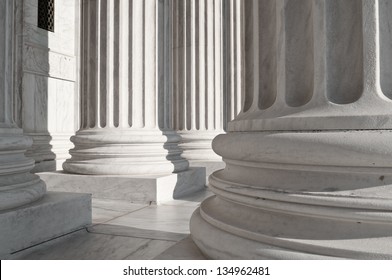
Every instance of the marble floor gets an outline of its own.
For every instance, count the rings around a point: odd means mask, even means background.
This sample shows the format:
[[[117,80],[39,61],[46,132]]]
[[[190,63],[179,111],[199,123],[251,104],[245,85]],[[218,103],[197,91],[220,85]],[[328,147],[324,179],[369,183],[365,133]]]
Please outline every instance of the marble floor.
[[[210,191],[206,190],[194,195],[158,205],[146,205],[132,204],[126,201],[99,199],[92,199],[93,224],[89,227],[47,242],[20,252],[14,256],[15,259],[56,260],[113,260],[172,259],[205,259],[190,237],[189,232],[189,220],[193,212],[203,199],[211,195]]]

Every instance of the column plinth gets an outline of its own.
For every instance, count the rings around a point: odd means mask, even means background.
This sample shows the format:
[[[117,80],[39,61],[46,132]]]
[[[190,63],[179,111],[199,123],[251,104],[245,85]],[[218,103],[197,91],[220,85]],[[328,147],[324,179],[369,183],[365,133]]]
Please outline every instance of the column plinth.
[[[195,242],[203,252],[211,258],[228,259],[392,259],[392,211],[392,165],[390,160],[392,153],[391,139],[389,84],[385,79],[390,67],[381,61],[391,56],[390,44],[392,37],[386,26],[391,15],[387,1],[305,1],[239,1],[245,38],[244,68],[245,72],[244,103],[241,113],[229,125],[227,134],[216,137],[213,142],[213,150],[223,158],[226,168],[209,176],[210,188],[217,195],[204,201],[191,219],[191,233]]]

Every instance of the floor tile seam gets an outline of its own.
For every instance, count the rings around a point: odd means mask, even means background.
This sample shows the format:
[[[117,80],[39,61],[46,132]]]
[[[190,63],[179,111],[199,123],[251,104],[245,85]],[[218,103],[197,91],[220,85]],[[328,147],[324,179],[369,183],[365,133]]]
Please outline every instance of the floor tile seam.
[[[150,206],[151,205],[148,205],[143,207],[139,209],[138,209],[128,212],[123,213],[123,214],[116,217],[112,218],[100,223],[94,224],[96,225],[88,226],[87,228],[93,227],[98,225],[102,225],[114,220],[118,218],[119,218],[123,217],[127,215],[135,212],[146,208]]]
[[[183,240],[188,237],[189,234],[183,234],[186,235],[186,236],[180,239],[159,238],[146,237],[142,237],[133,235],[129,235],[113,233],[97,232],[91,231],[88,229],[87,228],[87,232],[93,234],[105,235],[112,236],[124,237],[141,239],[146,240],[151,240],[164,241],[175,242],[179,242]]]

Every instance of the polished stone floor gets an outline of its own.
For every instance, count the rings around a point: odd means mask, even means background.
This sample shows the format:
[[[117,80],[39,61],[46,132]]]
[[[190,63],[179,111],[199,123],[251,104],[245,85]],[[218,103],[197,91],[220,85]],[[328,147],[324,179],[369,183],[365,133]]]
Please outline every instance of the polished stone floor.
[[[205,259],[191,239],[189,233],[189,221],[193,212],[204,198],[212,194],[206,190],[192,196],[157,205],[146,205],[132,204],[125,201],[113,200],[93,199],[93,224],[87,228],[64,236],[18,253],[13,257],[17,259],[73,260],[107,260],[158,259]]]

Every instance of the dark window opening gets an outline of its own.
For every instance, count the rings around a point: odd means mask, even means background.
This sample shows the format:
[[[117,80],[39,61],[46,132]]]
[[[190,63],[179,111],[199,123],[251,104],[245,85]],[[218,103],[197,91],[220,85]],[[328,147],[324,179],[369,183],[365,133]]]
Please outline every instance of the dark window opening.
[[[38,27],[49,31],[54,32],[54,0],[38,0]]]

